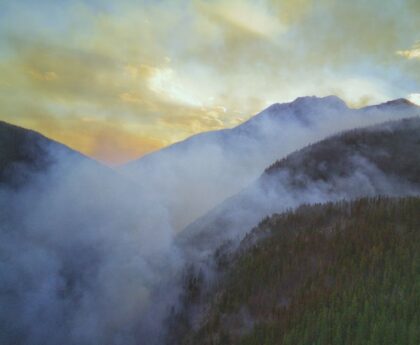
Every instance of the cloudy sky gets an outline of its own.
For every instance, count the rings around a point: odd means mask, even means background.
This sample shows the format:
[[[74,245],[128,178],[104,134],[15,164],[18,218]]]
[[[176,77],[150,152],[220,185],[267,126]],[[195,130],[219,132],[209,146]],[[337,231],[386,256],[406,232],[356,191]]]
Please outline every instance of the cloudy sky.
[[[0,119],[15,124],[36,130],[95,158],[110,164],[119,164],[199,132],[233,126],[245,120],[271,103],[289,101],[299,96],[337,94],[351,106],[356,107],[400,97],[406,97],[419,102],[420,79],[420,0],[304,0],[204,1],[56,0],[0,0]]]

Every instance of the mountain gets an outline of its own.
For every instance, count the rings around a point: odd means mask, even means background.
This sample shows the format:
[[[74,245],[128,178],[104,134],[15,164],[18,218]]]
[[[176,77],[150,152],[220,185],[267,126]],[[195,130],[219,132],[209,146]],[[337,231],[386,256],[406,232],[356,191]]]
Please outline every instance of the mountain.
[[[420,301],[417,291],[420,241],[419,233],[420,197],[420,116],[342,132],[299,150],[271,164],[255,182],[194,222],[178,235],[177,244],[184,249],[189,261],[180,280],[184,290],[180,296],[179,303],[168,318],[168,344],[307,344],[381,344],[388,340],[392,343],[417,344],[420,338],[416,325],[420,322],[416,307]]]
[[[420,194],[420,117],[393,121],[369,127],[347,131],[333,136],[299,150],[276,162],[266,169],[259,179],[243,190],[188,226],[178,237],[180,245],[193,249],[194,254],[204,257],[215,250],[223,241],[232,240],[237,241],[263,218],[271,214],[293,208],[305,203],[314,203],[379,195],[403,196]]]
[[[110,169],[36,133],[5,124],[1,124],[0,246],[0,343],[21,345],[86,344],[163,345],[168,325],[174,324],[181,335],[177,340],[196,339],[195,334],[182,331],[181,323],[193,332],[206,325],[205,317],[219,334],[213,322],[213,282],[224,284],[236,248],[246,250],[250,245],[239,242],[263,217],[308,202],[319,202],[386,193],[397,196],[418,194],[419,118],[413,118],[344,133],[307,147],[274,164],[276,159],[338,130],[418,114],[418,108],[404,101],[353,111],[335,97],[320,98],[302,98],[288,104],[276,104],[235,129],[202,134],[149,156],[118,171]],[[174,224],[180,226],[244,186],[249,186],[188,227],[174,244]],[[257,176],[271,163],[270,168],[256,181]],[[401,220],[400,230],[410,221]],[[211,333],[201,333],[206,342]],[[204,273],[195,275],[196,267]],[[407,237],[413,244],[415,237]],[[260,320],[264,328],[266,319]]]
[[[136,190],[137,193],[141,193],[139,187],[125,176],[78,152],[37,132],[0,121],[0,188],[13,188],[18,189],[27,188],[40,183],[42,178],[44,183],[51,183],[51,188],[69,182],[65,179],[75,179],[73,187],[75,190],[80,187],[80,192],[88,193],[89,188],[95,189],[101,183],[101,190],[112,189],[114,194]]]
[[[0,121],[0,184],[18,187],[28,181],[31,175],[46,171],[54,163],[55,157],[50,153],[57,152],[63,155],[71,156],[75,159],[89,159],[77,152],[34,131],[26,129]]]
[[[159,198],[169,211],[171,223],[178,231],[229,197],[239,192],[257,178],[265,168],[275,160],[288,154],[310,143],[315,142],[339,131],[390,120],[415,116],[420,114],[420,108],[405,100],[397,100],[380,105],[357,109],[349,109],[344,102],[334,95],[322,98],[312,97],[301,97],[290,103],[272,105],[246,122],[234,128],[199,134],[121,167],[121,171],[151,192],[159,190]]]
[[[168,223],[165,209],[131,180],[111,169],[35,132],[0,122],[0,344],[31,345],[80,344],[91,345],[114,344],[132,345],[147,339],[159,339],[161,319],[166,311],[165,304],[177,290],[175,286],[161,294],[180,260],[170,249],[172,238],[172,229]]]
[[[205,285],[202,272],[190,271],[185,277],[185,288],[178,313],[173,313],[170,321],[171,329],[168,344],[256,345],[261,344],[271,345],[348,344],[358,345],[371,344],[398,344],[417,345],[420,340],[419,288],[420,268],[420,197],[400,198],[376,197],[331,203],[302,206],[293,211],[273,215],[265,219],[243,239],[237,251],[233,253],[216,252],[214,260],[218,269],[218,279],[210,287]]]

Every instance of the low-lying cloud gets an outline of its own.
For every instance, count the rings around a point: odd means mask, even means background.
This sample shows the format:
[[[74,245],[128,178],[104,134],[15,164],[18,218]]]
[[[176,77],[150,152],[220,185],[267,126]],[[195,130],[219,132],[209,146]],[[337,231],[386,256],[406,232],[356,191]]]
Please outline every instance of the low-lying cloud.
[[[243,124],[230,130],[224,130],[200,134],[189,139],[124,166],[121,171],[127,174],[150,193],[158,191],[155,195],[168,210],[171,223],[175,229],[179,231],[225,199],[239,192],[257,178],[266,167],[276,160],[308,144],[313,143],[339,131],[412,116],[420,114],[419,108],[404,101],[359,109],[348,108],[339,98],[331,96],[323,98],[310,97],[298,99],[291,103],[273,105]]]
[[[2,306],[0,314],[0,342],[6,344],[123,344],[154,343],[153,339],[161,335],[160,323],[164,314],[165,299],[176,293],[176,288],[168,289],[158,298],[154,298],[171,279],[171,275],[181,262],[181,257],[171,248],[172,230],[168,221],[166,210],[155,201],[153,195],[133,192],[137,187],[111,171],[89,160],[68,154],[53,145],[46,150],[53,156],[54,162],[47,172],[39,173],[32,177],[27,184],[17,190],[5,187],[0,190],[0,254],[0,302]]]
[[[7,344],[64,344],[99,345],[164,344],[165,320],[172,306],[176,306],[182,287],[179,275],[188,260],[197,258],[188,254],[199,251],[199,258],[221,244],[226,238],[217,236],[222,230],[234,237],[246,231],[264,215],[305,202],[316,202],[355,195],[370,194],[393,187],[399,194],[414,191],[411,185],[381,174],[378,167],[355,155],[351,162],[356,167],[351,176],[309,185],[302,189],[293,189],[290,181],[296,175],[276,177],[277,184],[261,185],[256,189],[252,186],[241,192],[241,202],[216,215],[216,228],[207,228],[199,237],[199,242],[175,242],[175,238],[184,226],[229,196],[241,190],[259,176],[268,165],[289,153],[336,131],[391,119],[397,119],[418,113],[418,108],[401,101],[386,105],[358,110],[348,109],[338,98],[331,97],[324,99],[304,98],[290,104],[276,104],[243,125],[233,129],[199,135],[129,166],[118,173],[51,143],[43,143],[43,153],[51,164],[47,170],[29,173],[25,165],[15,166],[13,177],[25,176],[23,185],[9,186],[2,183],[0,192],[0,342]],[[329,188],[335,188],[334,194],[329,195]]]

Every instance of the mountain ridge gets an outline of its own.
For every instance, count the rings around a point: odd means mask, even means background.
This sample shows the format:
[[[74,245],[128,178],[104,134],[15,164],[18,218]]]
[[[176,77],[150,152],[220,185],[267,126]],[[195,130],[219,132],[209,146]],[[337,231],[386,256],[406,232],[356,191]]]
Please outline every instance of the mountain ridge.
[[[392,194],[401,194],[420,193],[420,135],[420,117],[413,118],[391,121],[363,128],[354,129],[333,135],[325,139],[307,146],[271,164],[256,181],[239,193],[229,198],[189,225],[181,232],[178,238],[182,246],[185,241],[192,241],[198,252],[203,251],[203,256],[215,249],[212,244],[234,239],[257,224],[260,219],[275,212],[306,203],[336,200],[345,197],[370,196],[387,192]]]
[[[259,112],[253,115],[248,119],[238,125],[233,127],[201,132],[188,137],[178,142],[176,142],[160,149],[152,152],[145,155],[131,160],[120,165],[120,167],[129,165],[162,151],[181,144],[184,144],[190,140],[196,140],[201,137],[206,135],[210,135],[218,133],[223,133],[230,130],[238,129],[262,115],[269,113],[276,113],[279,111],[296,106],[308,105],[312,106],[315,105],[308,102],[314,101],[319,104],[328,104],[333,107],[340,108],[344,110],[352,109],[355,110],[364,110],[378,108],[385,108],[391,106],[401,106],[401,105],[420,108],[419,106],[405,98],[399,98],[374,105],[365,106],[354,109],[355,108],[349,108],[345,101],[335,95],[329,95],[324,97],[312,96],[301,96],[292,101],[281,103],[277,102],[268,106]]]
[[[46,170],[54,163],[55,159],[51,153],[53,151],[73,156],[75,158],[84,159],[88,160],[89,158],[78,152],[73,150],[65,145],[49,138],[36,131],[0,121],[0,183],[17,186],[23,184],[29,179],[31,174],[35,174]]]
[[[171,211],[172,223],[177,231],[181,231],[186,226],[228,197],[236,194],[255,179],[273,161],[294,151],[309,143],[318,141],[331,134],[358,126],[365,126],[389,120],[420,115],[420,108],[410,103],[400,102],[384,105],[379,108],[371,107],[352,109],[336,96],[321,97],[301,97],[292,102],[270,106],[247,121],[233,128],[201,133],[123,166],[120,171],[139,183],[147,182],[146,189],[160,189],[162,200]],[[186,207],[190,212],[185,212]]]

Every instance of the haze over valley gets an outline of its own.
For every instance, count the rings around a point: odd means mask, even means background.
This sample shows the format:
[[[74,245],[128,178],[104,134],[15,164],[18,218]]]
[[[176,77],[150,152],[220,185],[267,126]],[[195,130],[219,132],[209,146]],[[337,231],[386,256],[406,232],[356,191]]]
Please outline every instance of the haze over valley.
[[[420,91],[419,1],[410,0],[373,1],[251,0],[110,1],[106,0],[25,0],[0,2],[0,345],[385,345],[419,345],[420,341]]]
[[[235,251],[242,238],[265,217],[305,204],[354,199],[382,195],[400,197],[420,194],[420,140],[419,107],[402,99],[381,105],[355,110],[349,109],[338,97],[305,97],[288,104],[275,104],[245,123],[232,129],[201,134],[118,169],[111,169],[37,133],[1,122],[1,199],[2,305],[6,306],[1,314],[2,342],[20,344],[105,344],[164,343],[173,330],[168,324],[170,310],[182,308],[183,277],[187,266],[205,272],[205,279],[210,289],[218,275],[211,256],[228,242],[230,251]],[[376,125],[346,131],[342,130],[372,123]],[[333,136],[314,144],[315,140],[338,132]]]

